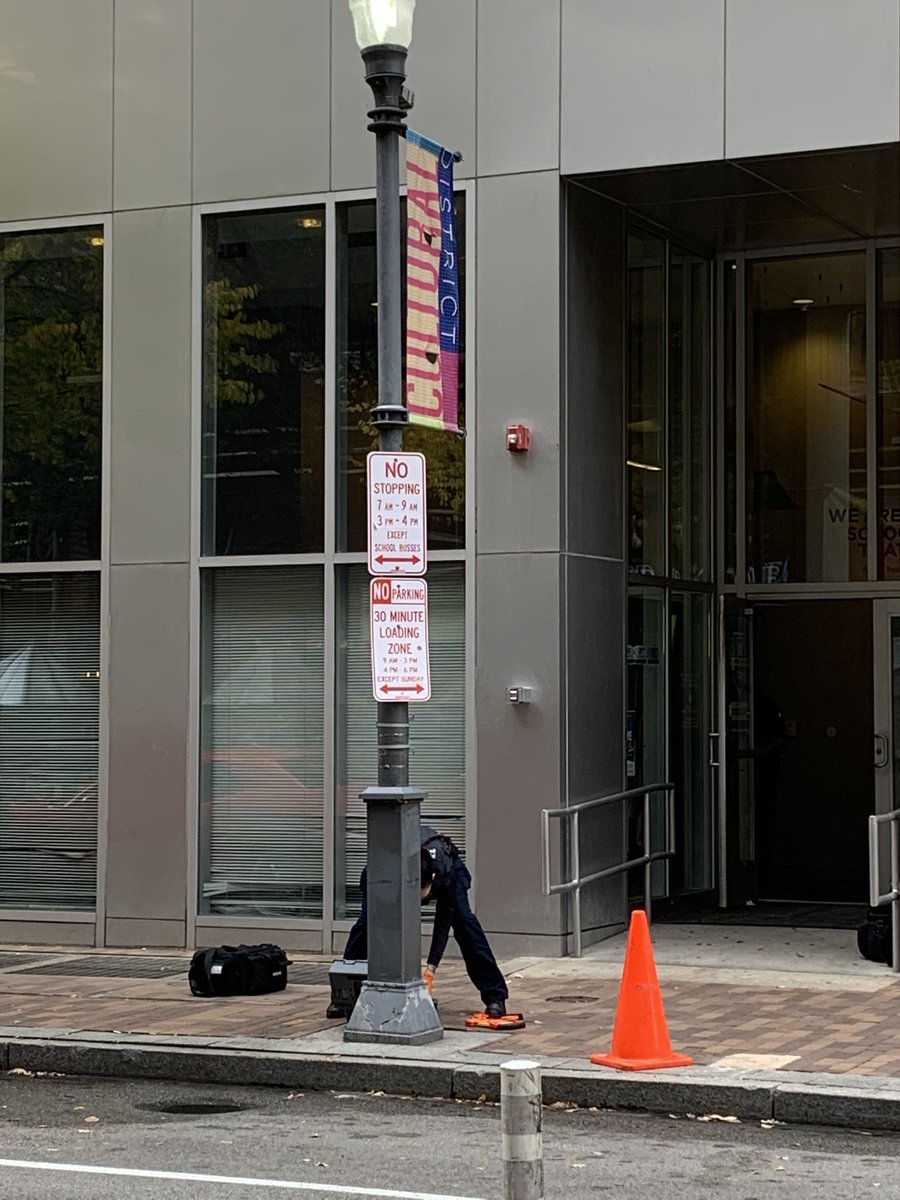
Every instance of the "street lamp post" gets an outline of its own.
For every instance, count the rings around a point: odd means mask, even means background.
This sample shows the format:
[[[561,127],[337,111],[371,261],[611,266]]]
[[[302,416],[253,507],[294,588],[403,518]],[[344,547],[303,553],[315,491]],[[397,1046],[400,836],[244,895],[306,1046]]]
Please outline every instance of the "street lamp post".
[[[409,786],[409,715],[407,702],[377,703],[378,784],[362,793],[367,813],[368,939],[368,976],[344,1033],[344,1040],[420,1044],[440,1039],[444,1034],[421,974],[420,807],[425,793]],[[374,98],[369,128],[376,136],[376,190],[378,402],[371,415],[380,451],[401,452],[407,416],[402,387],[401,301],[400,138],[405,132],[404,117],[412,102],[404,87],[407,51],[411,38],[415,0],[349,0],[356,36]]]

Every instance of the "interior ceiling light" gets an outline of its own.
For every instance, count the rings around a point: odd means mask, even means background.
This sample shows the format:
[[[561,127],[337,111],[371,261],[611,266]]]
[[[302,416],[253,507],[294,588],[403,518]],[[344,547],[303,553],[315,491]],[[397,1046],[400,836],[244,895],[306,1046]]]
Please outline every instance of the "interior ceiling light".
[[[631,460],[626,460],[629,467],[636,469],[658,472],[662,471],[662,466],[650,464]]]
[[[796,306],[804,311],[814,304],[814,300],[810,298],[796,298],[791,302]]]
[[[318,229],[322,227],[323,223],[322,218],[312,217],[304,217],[297,221],[298,226],[303,229]]]

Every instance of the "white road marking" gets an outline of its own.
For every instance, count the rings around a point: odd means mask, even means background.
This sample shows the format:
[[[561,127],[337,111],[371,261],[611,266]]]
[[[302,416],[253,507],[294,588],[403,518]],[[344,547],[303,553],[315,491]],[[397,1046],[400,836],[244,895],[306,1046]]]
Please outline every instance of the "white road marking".
[[[149,1170],[0,1159],[0,1167],[123,1177],[195,1182],[203,1182],[252,1187],[276,1188],[353,1196],[378,1197],[387,1200],[476,1200],[474,1198],[444,1195],[440,1194],[295,1181],[223,1176],[207,1174]]]

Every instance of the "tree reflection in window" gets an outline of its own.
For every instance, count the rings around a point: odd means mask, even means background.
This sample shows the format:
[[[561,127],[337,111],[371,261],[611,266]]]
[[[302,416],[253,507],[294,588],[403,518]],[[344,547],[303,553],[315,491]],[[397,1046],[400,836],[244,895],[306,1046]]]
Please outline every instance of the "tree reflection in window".
[[[3,334],[0,361],[0,424],[2,430],[1,553],[3,562],[82,560],[100,558],[103,325],[103,236],[101,228],[80,228],[0,237],[0,330]]]

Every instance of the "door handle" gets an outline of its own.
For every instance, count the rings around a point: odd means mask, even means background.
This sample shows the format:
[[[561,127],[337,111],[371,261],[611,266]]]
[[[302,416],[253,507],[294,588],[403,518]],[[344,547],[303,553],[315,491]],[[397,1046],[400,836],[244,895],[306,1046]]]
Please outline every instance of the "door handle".
[[[718,731],[711,731],[708,733],[709,745],[709,766],[717,769],[720,765],[718,754],[719,744],[718,740],[720,736]]]
[[[874,764],[876,768],[887,767],[889,760],[889,741],[887,736],[880,733],[874,734]]]

